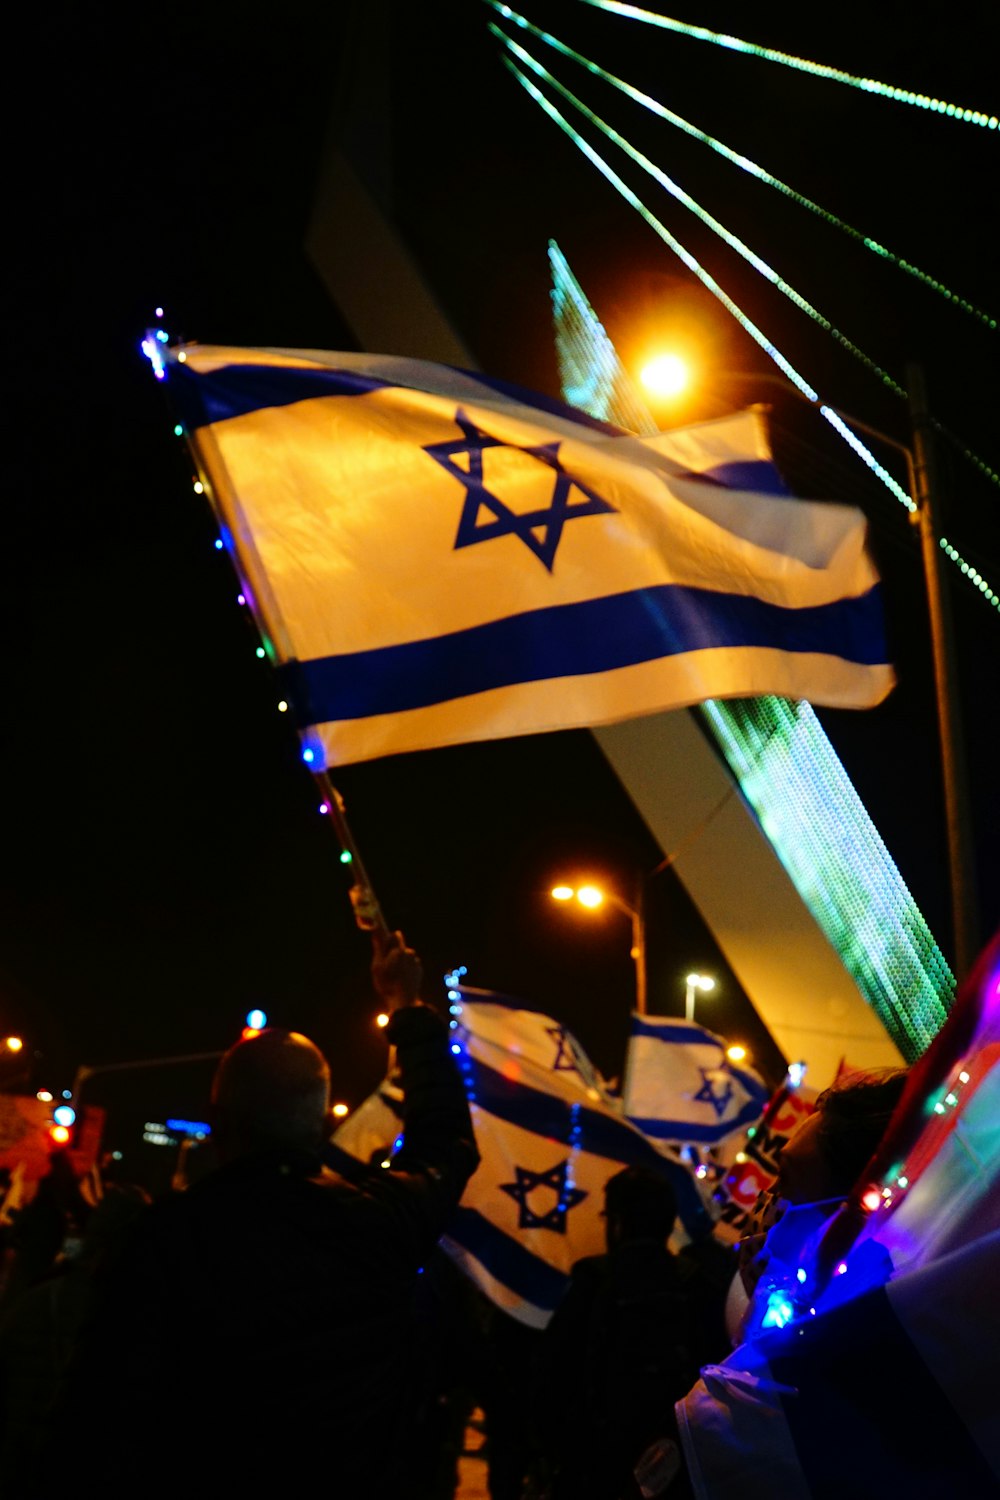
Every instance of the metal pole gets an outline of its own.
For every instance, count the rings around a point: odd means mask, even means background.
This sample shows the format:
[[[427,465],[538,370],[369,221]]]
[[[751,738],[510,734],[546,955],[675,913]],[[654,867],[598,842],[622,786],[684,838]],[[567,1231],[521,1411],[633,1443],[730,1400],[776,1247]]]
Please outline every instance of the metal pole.
[[[977,904],[961,716],[958,703],[952,623],[942,566],[934,511],[937,483],[923,371],[917,364],[907,364],[906,377],[914,445],[913,476],[928,605],[941,758],[947,836],[956,977],[959,982],[969,973],[978,951]]]
[[[635,905],[632,911],[632,955],[636,969],[636,1009],[639,1014],[647,1014],[647,977],[645,927],[643,904],[643,893],[640,885],[637,890]]]
[[[382,937],[388,937],[390,930],[380,906],[346,817],[345,805],[342,797],[325,771],[314,772],[314,778],[322,793],[331,821],[344,852],[349,855],[354,881],[350,894],[353,909],[358,927],[365,931],[377,931]]]
[[[689,1022],[694,1022],[695,992],[695,987],[689,978],[686,982],[685,1003],[685,1020]]]

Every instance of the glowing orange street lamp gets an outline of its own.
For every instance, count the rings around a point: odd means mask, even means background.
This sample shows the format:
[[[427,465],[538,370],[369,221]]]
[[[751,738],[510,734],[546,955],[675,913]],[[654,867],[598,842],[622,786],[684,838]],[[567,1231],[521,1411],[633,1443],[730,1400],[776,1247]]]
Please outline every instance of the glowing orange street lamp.
[[[552,888],[550,895],[556,901],[567,902],[574,899],[587,910],[596,910],[606,901],[631,919],[632,927],[632,939],[631,956],[635,964],[636,976],[636,1011],[645,1015],[647,1005],[645,925],[640,901],[633,907],[612,891],[605,891],[595,885],[587,883],[576,888],[562,883]]]
[[[661,399],[678,396],[686,389],[690,382],[690,369],[686,361],[677,354],[665,353],[655,357],[644,366],[640,373],[641,382],[651,394]]]

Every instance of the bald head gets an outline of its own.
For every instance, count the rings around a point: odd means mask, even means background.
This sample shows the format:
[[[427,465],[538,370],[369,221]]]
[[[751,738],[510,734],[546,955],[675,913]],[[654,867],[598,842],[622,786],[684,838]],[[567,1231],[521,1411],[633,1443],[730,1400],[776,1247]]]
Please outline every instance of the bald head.
[[[302,1034],[270,1028],[233,1046],[222,1058],[213,1081],[211,1097],[217,1146],[224,1160],[258,1151],[282,1147],[315,1151],[322,1142],[329,1101],[330,1071],[320,1050]]]

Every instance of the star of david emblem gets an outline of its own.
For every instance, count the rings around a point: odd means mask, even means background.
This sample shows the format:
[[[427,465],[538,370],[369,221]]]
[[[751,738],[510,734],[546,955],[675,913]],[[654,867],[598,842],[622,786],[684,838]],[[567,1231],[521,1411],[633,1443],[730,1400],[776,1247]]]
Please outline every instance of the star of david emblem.
[[[716,1069],[708,1069],[700,1068],[704,1085],[693,1095],[694,1101],[709,1103],[713,1107],[717,1119],[722,1119],[733,1097],[733,1082],[723,1071]],[[724,1086],[723,1092],[716,1092]]]
[[[519,1209],[518,1229],[548,1229],[565,1236],[567,1212],[589,1196],[585,1191],[572,1187],[568,1181],[568,1159],[545,1171],[537,1173],[515,1165],[516,1183],[500,1184],[501,1189],[517,1202]],[[543,1193],[550,1205],[543,1213],[531,1207],[527,1199],[537,1191]],[[555,1202],[550,1201],[548,1194],[555,1194]]]
[[[463,485],[466,493],[454,546],[455,550],[509,535],[517,536],[551,573],[565,525],[569,520],[615,512],[615,508],[590,488],[565,471],[559,457],[560,441],[528,447],[503,441],[482,430],[458,408],[454,417],[463,437],[425,446],[423,451]],[[511,509],[501,497],[485,486],[483,471],[483,452],[489,448],[505,448],[528,455],[555,474],[548,506],[519,513]],[[571,500],[574,489],[581,498]]]
[[[553,1071],[568,1071],[579,1072],[569,1037],[565,1027],[561,1026],[546,1027],[547,1034],[554,1039],[557,1048],[556,1055],[552,1065]]]

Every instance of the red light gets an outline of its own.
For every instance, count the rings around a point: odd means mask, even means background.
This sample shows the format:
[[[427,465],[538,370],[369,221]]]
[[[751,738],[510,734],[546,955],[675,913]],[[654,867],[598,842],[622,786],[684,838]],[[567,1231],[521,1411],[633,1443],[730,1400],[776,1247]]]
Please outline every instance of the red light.
[[[243,1040],[249,1040],[261,1034],[261,1029],[247,1026],[242,1029],[241,1038]]]
[[[875,1186],[870,1186],[864,1192],[861,1199],[862,1206],[869,1212],[873,1212],[880,1207],[882,1200],[882,1196],[880,1190]]]
[[[54,1125],[50,1127],[49,1134],[51,1141],[57,1145],[63,1145],[69,1142],[71,1133],[69,1128],[61,1125]]]

